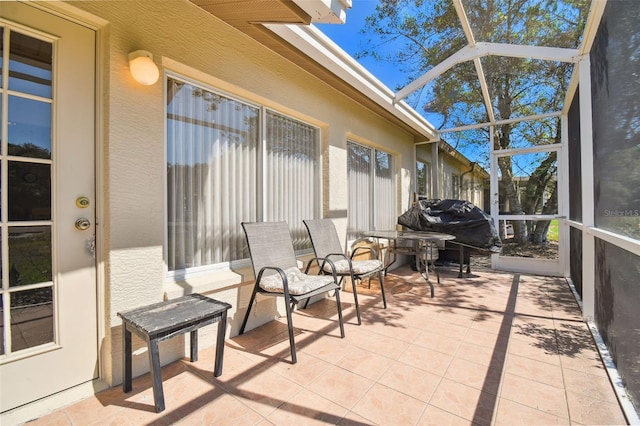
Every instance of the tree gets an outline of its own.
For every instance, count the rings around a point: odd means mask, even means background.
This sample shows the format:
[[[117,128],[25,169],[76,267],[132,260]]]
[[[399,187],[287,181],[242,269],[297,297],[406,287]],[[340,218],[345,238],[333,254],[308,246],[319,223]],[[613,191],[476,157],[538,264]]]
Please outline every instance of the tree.
[[[395,64],[407,77],[407,84],[468,44],[453,3],[449,0],[379,0],[375,12],[366,19],[366,26],[361,32],[365,37],[365,47],[357,56],[368,56]],[[589,2],[582,0],[476,0],[463,3],[476,42],[510,43],[524,45],[576,48],[582,33]],[[560,110],[571,74],[571,64],[529,59],[489,56],[481,59],[496,121],[551,112]],[[440,128],[487,122],[489,118],[483,101],[481,88],[473,62],[463,62],[439,76],[429,85],[407,98],[408,102],[428,113],[437,112],[441,115]],[[498,162],[501,178],[501,190],[508,200],[510,212],[532,214],[557,209],[556,184],[548,179],[556,167],[555,153],[550,152],[536,164],[535,169],[522,167],[519,171],[512,156],[499,157]],[[488,128],[473,131],[453,145],[459,150],[477,144],[493,144],[494,149],[507,149],[516,147],[556,143],[560,142],[560,126],[559,117],[534,123],[503,124],[495,127],[494,140],[490,141]],[[523,244],[533,235],[541,243],[549,223],[542,222],[528,232],[525,224],[516,222],[514,228],[516,241]],[[517,182],[524,172],[529,177],[524,191],[519,190]],[[544,193],[550,194],[546,204],[540,205]]]

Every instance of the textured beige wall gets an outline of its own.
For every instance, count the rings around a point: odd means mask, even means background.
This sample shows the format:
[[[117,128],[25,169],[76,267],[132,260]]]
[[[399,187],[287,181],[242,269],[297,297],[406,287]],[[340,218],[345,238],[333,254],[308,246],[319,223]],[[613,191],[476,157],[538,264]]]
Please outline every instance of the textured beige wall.
[[[410,204],[410,176],[412,168],[412,137],[258,43],[186,1],[128,1],[73,2],[72,4],[109,22],[101,31],[103,87],[103,183],[106,266],[105,313],[107,329],[105,333],[105,379],[112,384],[121,382],[120,321],[115,314],[120,311],[162,300],[165,293],[171,297],[187,291],[205,289],[213,297],[228,301],[235,307],[230,312],[228,335],[236,335],[252,287],[249,279],[241,274],[215,274],[176,286],[166,283],[163,257],[164,231],[165,126],[163,80],[151,86],[138,85],[129,74],[127,53],[140,49],[149,50],[162,71],[171,70],[248,100],[257,102],[321,127],[323,147],[323,213],[336,218],[341,234],[346,230],[347,191],[346,186],[346,141],[348,136],[358,137],[358,141],[384,147],[398,155],[398,214]],[[163,364],[184,355],[185,348],[182,338],[162,344]],[[252,320],[256,324],[273,319],[281,306],[267,301],[261,302]],[[147,370],[147,354],[142,351],[134,359],[134,375]],[[214,326],[207,328],[201,337],[201,347],[213,343]],[[136,348],[142,347],[142,342],[136,341]]]

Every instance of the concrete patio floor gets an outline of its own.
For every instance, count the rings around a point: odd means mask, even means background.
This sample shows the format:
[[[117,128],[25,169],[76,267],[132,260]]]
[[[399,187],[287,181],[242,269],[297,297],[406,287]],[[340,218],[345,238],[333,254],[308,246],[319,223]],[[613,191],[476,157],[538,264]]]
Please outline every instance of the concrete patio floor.
[[[627,424],[593,340],[565,279],[475,269],[470,278],[458,278],[455,268],[443,268],[432,300],[420,275],[403,266],[386,277],[388,308],[383,310],[376,280],[360,288],[363,325],[357,326],[352,294],[343,291],[342,298],[346,337],[340,339],[334,299],[320,302],[294,314],[299,363],[291,365],[285,317],[226,341],[223,375],[213,378],[214,348],[201,349],[198,362],[190,363],[187,358],[162,368],[166,410],[155,414],[149,374],[134,379],[132,392],[123,395],[120,385],[30,423],[34,425],[163,425],[167,424],[202,425],[248,425],[329,424],[352,425],[574,425]]]

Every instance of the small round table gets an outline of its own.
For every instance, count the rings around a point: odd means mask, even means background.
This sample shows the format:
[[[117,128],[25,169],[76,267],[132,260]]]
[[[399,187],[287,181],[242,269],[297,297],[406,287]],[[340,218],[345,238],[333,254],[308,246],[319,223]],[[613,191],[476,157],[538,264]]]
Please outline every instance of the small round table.
[[[414,255],[416,267],[430,287],[431,297],[434,298],[434,287],[429,277],[429,263],[433,264],[434,272],[436,273],[438,284],[440,281],[438,272],[433,261],[433,250],[437,248],[438,242],[443,241],[452,240],[456,237],[450,234],[421,231],[370,230],[365,232],[364,236],[378,239],[387,239],[390,243],[389,250],[395,254]],[[398,241],[405,240],[413,242],[412,246],[408,247],[402,247],[398,246]],[[393,262],[385,264],[385,273],[388,268]]]

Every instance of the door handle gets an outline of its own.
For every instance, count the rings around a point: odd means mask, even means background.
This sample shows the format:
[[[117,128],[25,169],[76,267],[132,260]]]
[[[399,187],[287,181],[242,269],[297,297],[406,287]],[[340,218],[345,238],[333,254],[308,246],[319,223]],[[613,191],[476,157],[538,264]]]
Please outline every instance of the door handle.
[[[83,231],[89,229],[91,225],[91,223],[88,219],[84,218],[80,218],[75,221],[75,226],[77,230]]]

